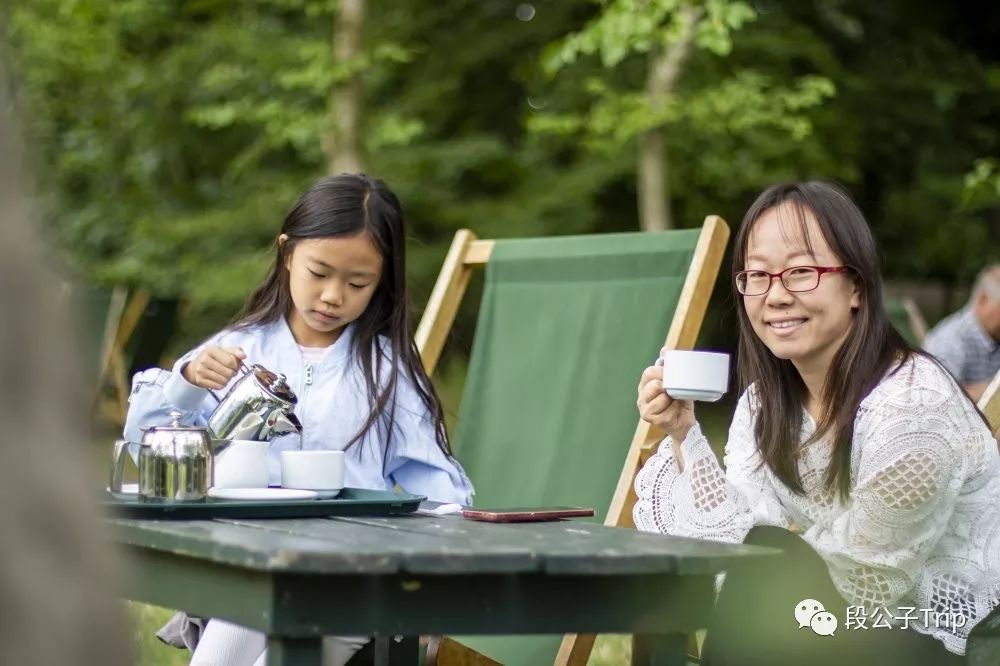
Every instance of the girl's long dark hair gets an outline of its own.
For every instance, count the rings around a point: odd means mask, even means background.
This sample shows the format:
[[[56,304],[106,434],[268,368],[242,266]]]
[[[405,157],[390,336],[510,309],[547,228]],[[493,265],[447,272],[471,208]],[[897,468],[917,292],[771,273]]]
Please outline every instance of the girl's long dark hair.
[[[342,174],[320,180],[301,196],[286,216],[280,232],[288,237],[286,242],[277,245],[274,263],[262,284],[253,291],[234,323],[234,328],[245,328],[270,323],[288,315],[293,307],[286,264],[297,243],[303,239],[330,238],[367,234],[383,258],[382,276],[369,305],[355,322],[350,357],[360,363],[371,409],[363,425],[350,441],[348,447],[364,439],[373,428],[384,433],[386,452],[391,444],[396,425],[397,379],[401,372],[410,380],[432,420],[438,445],[446,455],[451,455],[440,399],[424,369],[411,330],[410,313],[405,278],[405,238],[402,208],[396,196],[382,181],[363,174]],[[379,382],[386,363],[389,371],[386,385],[380,388]]]
[[[758,219],[768,210],[784,205],[796,216],[808,249],[812,250],[805,215],[812,212],[827,243],[844,265],[849,266],[861,299],[846,339],[834,357],[821,396],[824,411],[813,434],[805,444],[800,444],[803,409],[807,400],[807,389],[791,361],[774,356],[753,330],[734,280],[733,291],[739,317],[738,378],[742,389],[754,384],[760,412],[767,417],[755,419],[754,435],[763,461],[787,487],[802,495],[804,491],[797,464],[800,449],[832,433],[833,453],[825,478],[826,487],[846,501],[851,486],[850,467],[854,419],[861,402],[890,371],[897,371],[904,361],[917,354],[937,361],[909,344],[891,325],[884,304],[877,243],[863,215],[847,193],[829,183],[813,181],[772,186],[760,195],[747,211],[735,240],[733,274],[745,268],[750,233]]]

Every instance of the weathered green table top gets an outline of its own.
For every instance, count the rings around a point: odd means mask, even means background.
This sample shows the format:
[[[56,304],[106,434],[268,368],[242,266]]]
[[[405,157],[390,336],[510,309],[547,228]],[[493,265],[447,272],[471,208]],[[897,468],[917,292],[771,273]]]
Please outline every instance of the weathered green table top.
[[[613,528],[582,521],[506,524],[474,522],[456,517],[405,516],[388,518],[344,518],[320,519],[176,521],[112,520],[118,542],[250,569],[292,573],[333,574],[460,574],[544,572],[550,574],[713,574],[746,557],[769,554],[767,549],[650,534],[628,529]]]
[[[398,516],[384,518],[342,517],[325,519],[168,521],[110,519],[115,540],[131,566],[122,592],[130,598],[207,617],[223,618],[269,635],[269,666],[319,665],[323,635],[370,635],[376,638],[376,664],[417,664],[417,635],[632,633],[643,647],[634,652],[636,664],[685,664],[685,635],[705,625],[714,603],[713,575],[738,563],[775,553],[769,549],[654,535],[581,521],[511,524],[478,523],[457,517]]]

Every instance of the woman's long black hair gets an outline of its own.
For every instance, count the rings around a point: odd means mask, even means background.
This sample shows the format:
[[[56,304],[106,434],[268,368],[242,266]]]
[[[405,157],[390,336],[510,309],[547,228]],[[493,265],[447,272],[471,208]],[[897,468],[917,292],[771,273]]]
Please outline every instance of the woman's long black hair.
[[[288,237],[284,243],[276,243],[276,255],[269,273],[261,285],[255,289],[234,321],[234,328],[245,328],[270,323],[289,315],[293,306],[286,263],[298,242],[305,239],[330,238],[367,234],[383,258],[382,275],[369,305],[355,322],[350,357],[358,362],[363,371],[370,407],[365,423],[349,442],[348,447],[364,439],[372,428],[384,430],[386,450],[390,446],[396,422],[397,382],[401,372],[410,380],[433,422],[438,446],[447,455],[451,455],[440,399],[424,369],[411,330],[409,302],[405,279],[405,238],[402,208],[396,196],[382,181],[363,174],[343,174],[320,180],[301,196],[286,216],[280,232]],[[388,379],[384,387],[378,385],[387,363]]]

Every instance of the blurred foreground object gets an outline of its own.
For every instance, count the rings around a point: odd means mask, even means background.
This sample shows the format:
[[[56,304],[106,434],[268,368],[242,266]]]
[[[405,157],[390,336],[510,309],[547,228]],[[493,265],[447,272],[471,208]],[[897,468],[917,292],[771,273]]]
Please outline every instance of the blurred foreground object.
[[[0,535],[0,663],[24,665],[44,664],[113,665],[130,663],[121,606],[114,599],[112,552],[103,538],[96,508],[87,499],[95,494],[85,457],[87,438],[83,405],[71,342],[76,326],[60,303],[55,276],[48,271],[46,257],[32,231],[30,206],[5,70],[0,63],[0,239],[0,377],[0,420],[4,425],[0,442]]]

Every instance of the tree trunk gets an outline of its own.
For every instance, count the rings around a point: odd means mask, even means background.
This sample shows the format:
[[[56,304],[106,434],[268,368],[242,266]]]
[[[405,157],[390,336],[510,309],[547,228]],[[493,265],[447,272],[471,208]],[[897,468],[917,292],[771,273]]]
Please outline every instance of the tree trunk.
[[[665,150],[664,130],[658,128],[646,132],[641,141],[638,168],[638,188],[640,225],[644,231],[656,231],[674,228],[670,204],[670,192],[667,169],[668,165]]]
[[[336,83],[331,91],[329,106],[330,130],[324,138],[324,147],[327,155],[328,169],[331,174],[363,171],[361,144],[361,123],[363,92],[360,74],[356,73],[347,79]],[[361,53],[366,0],[340,0],[334,38],[335,64],[341,66],[358,57]]]
[[[666,138],[663,128],[658,127],[647,131],[640,140],[638,163],[638,203],[641,229],[648,231],[653,231],[673,228],[669,179],[669,165],[666,148]],[[651,108],[655,109],[664,105],[673,93],[683,66],[691,50],[695,27],[703,12],[700,8],[685,6],[680,10],[682,29],[678,38],[667,50],[657,49],[651,50],[646,92]]]

